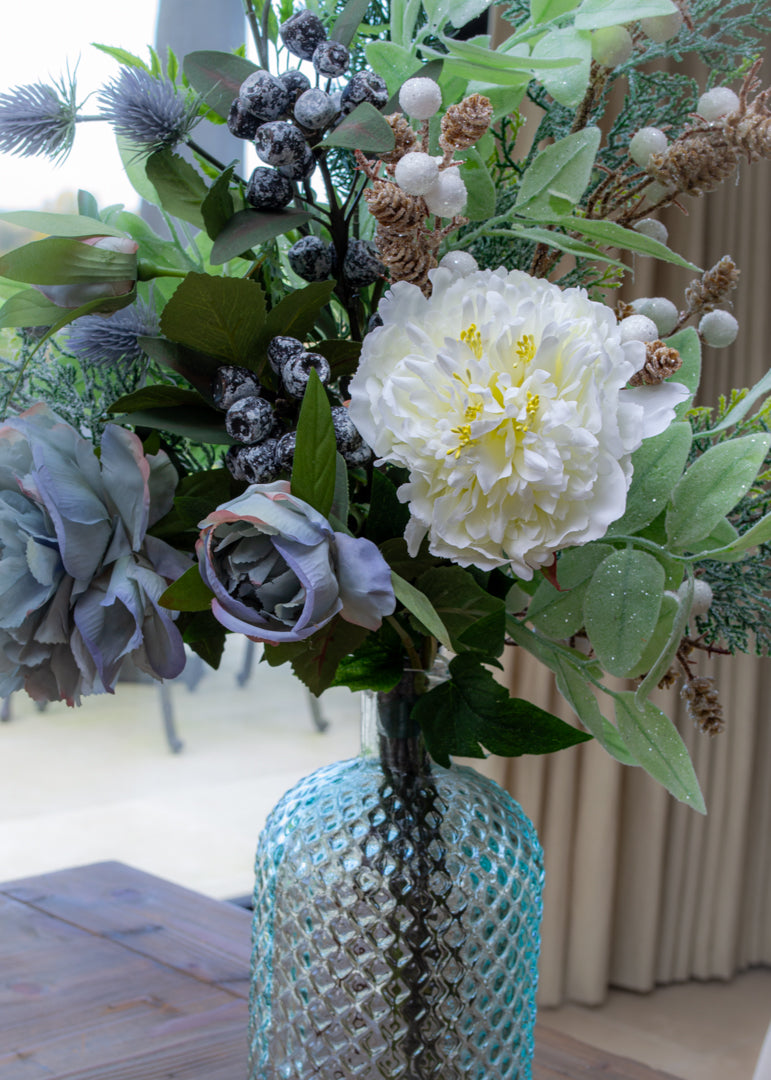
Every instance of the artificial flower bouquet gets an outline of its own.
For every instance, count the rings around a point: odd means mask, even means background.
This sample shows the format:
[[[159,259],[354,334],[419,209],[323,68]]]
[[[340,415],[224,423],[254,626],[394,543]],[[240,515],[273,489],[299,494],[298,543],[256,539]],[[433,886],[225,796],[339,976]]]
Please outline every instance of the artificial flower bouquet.
[[[30,85],[0,93],[0,151],[56,156],[67,152],[79,120],[111,124],[136,193],[158,209],[154,221],[79,192],[77,214],[5,213],[1,218],[44,235],[0,257],[3,425],[0,429],[0,695],[23,689],[41,702],[112,690],[126,657],[159,679],[177,676],[190,649],[216,667],[228,632],[263,642],[268,665],[287,663],[315,695],[332,685],[389,692],[408,669],[421,693],[413,714],[437,763],[458,755],[545,753],[593,737],[619,761],[644,767],[678,798],[703,810],[699,785],[679,734],[649,695],[676,677],[705,730],[720,728],[720,710],[711,681],[693,672],[695,649],[765,648],[763,588],[771,526],[768,510],[768,379],[711,409],[694,407],[702,345],[730,345],[739,328],[727,307],[739,273],[728,256],[704,272],[670,250],[659,210],[707,192],[771,150],[771,117],[756,72],[764,8],[709,0],[511,0],[500,5],[502,41],[463,29],[488,11],[488,1],[316,0],[301,9],[245,0],[257,58],[207,51],[145,60],[109,46],[118,74],[98,95],[98,116],[82,114],[74,85]],[[506,692],[490,673],[507,646],[530,653],[550,669],[579,722],[575,727]],[[613,298],[633,261],[659,258],[684,268],[685,298]],[[236,160],[245,139],[261,162],[244,177],[237,160],[220,162],[198,141],[209,124],[228,126]],[[656,61],[691,53],[711,64],[710,86],[660,70]],[[435,687],[423,681],[440,648],[449,659],[446,679]],[[609,93],[626,83],[624,105],[612,116]]]

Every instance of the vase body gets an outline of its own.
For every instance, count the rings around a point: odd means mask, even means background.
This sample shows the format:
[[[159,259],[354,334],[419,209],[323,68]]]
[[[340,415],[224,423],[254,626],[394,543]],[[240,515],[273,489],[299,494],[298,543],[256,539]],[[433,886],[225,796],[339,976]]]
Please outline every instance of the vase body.
[[[369,699],[364,751],[359,758],[319,769],[287,793],[271,813],[259,841],[256,868],[250,1013],[250,1080],[530,1080],[541,913],[542,856],[534,828],[515,801],[495,783],[464,767],[441,768],[429,760],[416,733],[408,728],[405,708],[385,732],[374,694]]]

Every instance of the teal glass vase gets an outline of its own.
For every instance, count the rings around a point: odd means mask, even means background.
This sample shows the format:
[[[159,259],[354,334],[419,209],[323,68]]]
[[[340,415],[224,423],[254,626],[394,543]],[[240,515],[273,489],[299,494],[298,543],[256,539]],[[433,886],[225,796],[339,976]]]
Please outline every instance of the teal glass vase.
[[[541,913],[542,853],[534,828],[517,803],[494,782],[465,767],[441,768],[431,761],[409,716],[414,699],[399,689],[391,694],[365,695],[361,757],[317,770],[288,792],[273,810],[260,837],[256,861],[250,1013],[250,1080],[531,1080]]]

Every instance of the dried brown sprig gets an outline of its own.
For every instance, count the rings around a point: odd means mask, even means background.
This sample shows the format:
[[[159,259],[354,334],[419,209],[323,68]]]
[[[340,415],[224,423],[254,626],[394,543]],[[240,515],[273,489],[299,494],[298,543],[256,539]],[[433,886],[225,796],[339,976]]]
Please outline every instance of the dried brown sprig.
[[[407,194],[396,184],[382,179],[374,180],[372,188],[365,191],[364,196],[368,204],[369,211],[380,225],[402,230],[413,228],[425,219],[427,212],[424,201],[420,198]]]
[[[469,148],[479,141],[489,128],[493,113],[493,106],[489,99],[479,94],[473,94],[455,105],[451,105],[442,118],[439,140],[440,147],[446,152],[462,151]]]
[[[763,62],[759,59],[752,67],[745,79],[739,95],[740,101],[739,109],[722,119],[722,126],[729,143],[739,152],[744,154],[750,163],[771,156],[771,111],[768,106],[768,101],[771,96],[771,89],[767,89],[757,94],[752,102],[747,101],[749,94],[757,90],[760,84],[756,74]]]
[[[710,311],[724,304],[729,293],[737,287],[740,272],[730,255],[725,255],[699,279],[692,281],[685,291],[687,310],[685,317]]]
[[[724,131],[718,126],[689,128],[662,153],[651,155],[647,171],[656,181],[675,192],[698,196],[715,189],[734,173],[738,164],[738,151],[729,141]]]
[[[394,165],[407,153],[415,149],[417,145],[417,135],[403,115],[399,113],[394,113],[384,117],[394,132],[395,143],[394,148],[387,153],[381,155],[381,160],[388,165]]]
[[[701,731],[712,736],[723,732],[725,725],[723,711],[713,679],[709,677],[697,676],[685,682],[681,691],[681,695],[686,704],[687,713]]]
[[[679,352],[675,349],[666,345],[660,339],[646,343],[646,360],[642,368],[632,376],[629,382],[631,386],[654,385],[658,384],[678,370],[681,366],[682,362]]]

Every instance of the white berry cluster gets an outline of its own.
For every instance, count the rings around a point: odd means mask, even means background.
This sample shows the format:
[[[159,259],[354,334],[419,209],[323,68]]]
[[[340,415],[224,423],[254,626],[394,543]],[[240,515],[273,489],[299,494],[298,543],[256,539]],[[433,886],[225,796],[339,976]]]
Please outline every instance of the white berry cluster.
[[[405,154],[395,165],[394,180],[403,191],[410,195],[423,198],[429,213],[446,218],[454,218],[462,212],[467,200],[467,190],[457,167],[449,160],[447,154],[432,156],[423,149],[415,149]],[[425,122],[438,111],[441,105],[441,92],[437,84],[431,79],[418,77],[406,81],[399,92],[399,104],[408,116]]]

